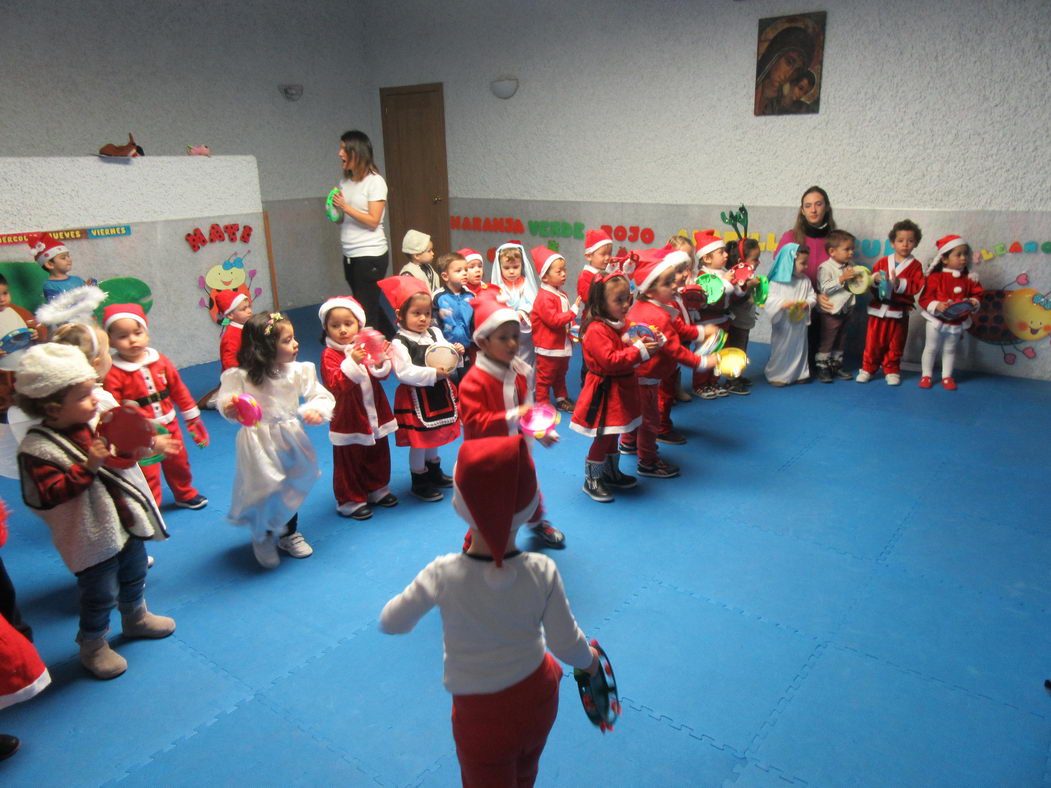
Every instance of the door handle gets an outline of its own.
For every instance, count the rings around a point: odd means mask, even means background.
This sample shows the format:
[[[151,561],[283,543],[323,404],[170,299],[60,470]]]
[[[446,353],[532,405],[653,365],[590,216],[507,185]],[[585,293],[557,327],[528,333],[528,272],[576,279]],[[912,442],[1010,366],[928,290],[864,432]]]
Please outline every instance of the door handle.
[[[433,197],[432,198],[432,204],[436,204],[442,201],[442,197],[440,196],[435,196]]]

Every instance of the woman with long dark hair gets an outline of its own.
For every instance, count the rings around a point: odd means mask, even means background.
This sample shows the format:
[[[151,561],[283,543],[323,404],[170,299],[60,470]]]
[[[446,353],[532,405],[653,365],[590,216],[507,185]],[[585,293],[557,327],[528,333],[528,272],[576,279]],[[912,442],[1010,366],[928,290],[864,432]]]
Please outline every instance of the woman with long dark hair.
[[[342,134],[339,155],[344,169],[339,191],[333,200],[333,206],[343,213],[341,230],[344,276],[354,295],[364,309],[367,325],[377,329],[389,338],[394,334],[394,327],[382,306],[381,293],[376,283],[386,275],[389,264],[389,244],[382,224],[387,198],[387,185],[374,163],[372,144],[367,135],[357,130],[350,130]]]

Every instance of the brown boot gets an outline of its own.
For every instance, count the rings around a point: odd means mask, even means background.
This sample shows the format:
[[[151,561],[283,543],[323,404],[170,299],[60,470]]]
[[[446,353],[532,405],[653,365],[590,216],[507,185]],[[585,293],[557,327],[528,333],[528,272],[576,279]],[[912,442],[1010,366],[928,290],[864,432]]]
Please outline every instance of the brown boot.
[[[96,677],[104,680],[113,679],[125,672],[127,668],[127,661],[120,655],[111,649],[106,637],[89,640],[80,641],[80,660],[83,666]]]
[[[152,638],[157,639],[167,637],[175,631],[175,620],[169,617],[154,615],[147,610],[145,602],[133,611],[127,612],[122,612],[122,627],[123,633],[126,637],[143,638]]]

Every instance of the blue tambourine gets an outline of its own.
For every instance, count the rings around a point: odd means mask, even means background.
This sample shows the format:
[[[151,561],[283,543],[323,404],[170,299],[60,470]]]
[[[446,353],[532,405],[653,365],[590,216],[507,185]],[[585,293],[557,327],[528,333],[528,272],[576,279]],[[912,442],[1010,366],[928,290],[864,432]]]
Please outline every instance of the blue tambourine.
[[[28,328],[18,328],[6,334],[0,341],[0,350],[9,354],[26,349],[32,342],[32,331]]]
[[[975,311],[975,307],[969,302],[964,300],[951,303],[946,306],[942,313],[942,317],[947,320],[952,321],[959,320],[965,318]]]
[[[878,297],[882,301],[890,301],[892,296],[891,285],[891,281],[884,272],[877,286]]]
[[[627,336],[632,340],[640,339],[653,341],[657,341],[657,335],[652,327],[645,324],[637,323],[632,323],[627,330]]]

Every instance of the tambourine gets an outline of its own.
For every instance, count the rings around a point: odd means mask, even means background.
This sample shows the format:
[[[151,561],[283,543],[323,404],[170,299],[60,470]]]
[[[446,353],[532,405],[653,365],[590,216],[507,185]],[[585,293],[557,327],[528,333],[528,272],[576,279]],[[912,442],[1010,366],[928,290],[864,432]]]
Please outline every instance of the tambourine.
[[[657,342],[660,331],[654,326],[638,323],[631,323],[627,329],[627,335],[630,340],[642,339]]]
[[[12,330],[0,339],[0,350],[6,353],[12,353],[26,349],[32,343],[32,330],[24,327]]]
[[[680,296],[685,307],[689,310],[701,311],[708,303],[706,291],[695,283],[688,283],[680,290]]]
[[[697,277],[696,282],[705,292],[708,304],[716,304],[721,301],[725,294],[725,283],[719,276],[707,273],[702,273]]]
[[[753,301],[756,306],[761,307],[765,305],[769,295],[770,281],[768,276],[759,276],[757,285],[753,292]]]
[[[577,683],[581,701],[588,719],[603,732],[612,731],[615,722],[621,714],[621,706],[616,682],[613,670],[607,655],[597,641],[593,639],[590,645],[598,652],[599,669],[593,677],[580,668],[574,668],[574,677]]]
[[[334,187],[328,194],[325,203],[325,209],[327,217],[331,222],[339,222],[342,218],[342,213],[334,207],[333,202],[335,196],[341,193],[340,187]]]
[[[864,266],[860,265],[855,265],[852,269],[854,276],[852,279],[848,280],[845,286],[853,295],[862,295],[872,286],[872,275],[870,270]]]
[[[555,429],[560,421],[560,415],[556,408],[548,403],[536,403],[520,418],[520,426],[522,431],[531,434],[538,439],[542,439]]]
[[[574,322],[569,325],[568,333],[570,340],[575,343],[580,343],[580,323]]]
[[[805,319],[807,312],[807,306],[805,302],[801,301],[796,301],[788,305],[786,309],[788,319],[792,322],[800,322]]]
[[[424,361],[426,366],[433,368],[447,375],[452,373],[461,362],[461,356],[451,344],[443,343],[437,343],[431,345],[425,353]]]
[[[139,411],[137,407],[129,403],[125,403],[102,414],[96,428],[96,433],[110,448],[117,456],[134,457],[152,446],[156,432],[154,424]]]
[[[251,427],[258,423],[262,417],[262,410],[256,399],[249,394],[241,393],[233,397],[231,401],[235,406],[237,413],[236,417],[238,422],[245,426]]]
[[[885,272],[877,285],[878,298],[882,301],[890,301],[892,294],[892,284],[890,279]]]
[[[354,340],[353,345],[364,350],[366,363],[372,366],[377,366],[383,363],[387,358],[386,347],[386,339],[380,331],[366,327],[358,333]]]
[[[724,348],[727,340],[727,332],[722,329],[718,329],[703,341],[698,348],[701,355],[711,355],[718,352]]]
[[[742,262],[737,264],[730,269],[730,280],[733,285],[737,287],[743,287],[754,275],[755,269],[752,265]]]
[[[975,311],[974,305],[968,301],[964,300],[950,302],[940,314],[944,319],[952,321],[965,318]]]
[[[719,373],[729,378],[737,378],[741,376],[748,364],[748,359],[744,351],[738,348],[732,347],[728,347],[719,352],[719,356],[718,369]]]

